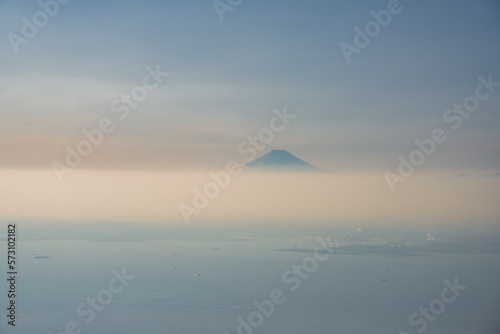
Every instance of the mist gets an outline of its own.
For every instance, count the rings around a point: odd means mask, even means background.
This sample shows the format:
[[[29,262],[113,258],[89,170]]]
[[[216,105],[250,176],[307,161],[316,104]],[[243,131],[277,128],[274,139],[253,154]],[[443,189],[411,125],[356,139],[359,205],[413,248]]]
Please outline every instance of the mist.
[[[0,177],[3,191],[0,200],[3,204],[3,216],[13,219],[36,218],[63,220],[119,220],[133,222],[152,222],[176,225],[186,223],[186,215],[192,224],[208,224],[212,222],[243,221],[272,221],[276,224],[299,222],[309,225],[326,223],[359,224],[429,224],[462,225],[494,222],[500,214],[498,206],[500,178],[451,176],[442,172],[421,172],[407,179],[395,192],[391,192],[383,176],[378,173],[305,173],[243,172],[230,178],[219,185],[213,179],[221,171],[174,171],[87,170],[81,169],[69,174],[61,184],[50,170],[1,170]]]

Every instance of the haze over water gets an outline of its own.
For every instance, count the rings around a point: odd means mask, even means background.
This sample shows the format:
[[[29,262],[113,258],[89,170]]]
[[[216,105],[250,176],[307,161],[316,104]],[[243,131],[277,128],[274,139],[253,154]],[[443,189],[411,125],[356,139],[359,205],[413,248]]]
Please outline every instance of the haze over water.
[[[0,333],[131,333],[294,333],[398,333],[499,334],[500,264],[500,63],[500,4],[494,0],[466,1],[387,0],[365,1],[271,1],[227,0],[193,1],[11,1],[0,2]],[[307,163],[319,168],[299,171]]]

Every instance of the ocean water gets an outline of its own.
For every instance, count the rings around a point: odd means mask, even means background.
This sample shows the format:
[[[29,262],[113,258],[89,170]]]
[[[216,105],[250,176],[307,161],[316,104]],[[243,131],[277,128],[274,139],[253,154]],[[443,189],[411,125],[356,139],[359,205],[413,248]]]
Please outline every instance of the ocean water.
[[[127,334],[150,333],[313,333],[363,333],[380,334],[408,332],[471,334],[498,334],[500,329],[500,255],[454,255],[404,256],[331,255],[324,261],[314,261],[311,253],[280,251],[276,249],[294,247],[295,238],[242,238],[241,240],[187,241],[178,240],[97,242],[85,241],[38,240],[24,241],[19,245],[17,293],[17,319],[15,328],[6,324],[6,279],[0,284],[2,307],[0,333],[44,334],[49,333],[114,333]],[[423,328],[423,320],[412,326],[408,320],[411,314],[440,298],[446,282],[455,280],[466,288],[442,310]],[[99,294],[105,305],[90,318],[90,310],[84,315],[77,314],[77,308],[89,298],[97,298]],[[109,294],[109,284],[114,276],[112,270],[134,276],[120,292]],[[281,292],[280,303],[267,308],[265,316],[254,305],[270,299],[273,292]],[[318,245],[315,237],[307,237],[299,240],[301,247],[314,249]],[[295,266],[308,266],[301,276],[286,272]],[[33,254],[49,255],[49,259],[35,259]],[[238,316],[248,324],[242,326]],[[121,284],[114,280],[114,288]],[[87,305],[80,310],[91,309]]]

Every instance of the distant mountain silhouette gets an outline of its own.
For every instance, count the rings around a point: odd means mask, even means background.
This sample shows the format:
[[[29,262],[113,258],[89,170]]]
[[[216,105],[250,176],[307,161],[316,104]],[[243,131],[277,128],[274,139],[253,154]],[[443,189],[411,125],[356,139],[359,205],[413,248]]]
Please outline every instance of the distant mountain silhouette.
[[[254,169],[275,170],[293,171],[297,171],[318,172],[323,170],[312,165],[305,161],[299,158],[285,150],[272,150],[264,155],[244,165],[248,168]]]

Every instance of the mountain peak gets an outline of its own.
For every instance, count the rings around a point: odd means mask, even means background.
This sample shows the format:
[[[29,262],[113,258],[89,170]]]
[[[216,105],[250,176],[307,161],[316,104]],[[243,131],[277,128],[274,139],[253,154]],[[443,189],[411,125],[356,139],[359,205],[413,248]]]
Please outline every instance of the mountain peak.
[[[320,171],[320,169],[299,158],[287,151],[280,149],[276,149],[278,150],[273,150],[254,160],[244,165],[249,168],[256,169],[276,170],[299,171]]]

